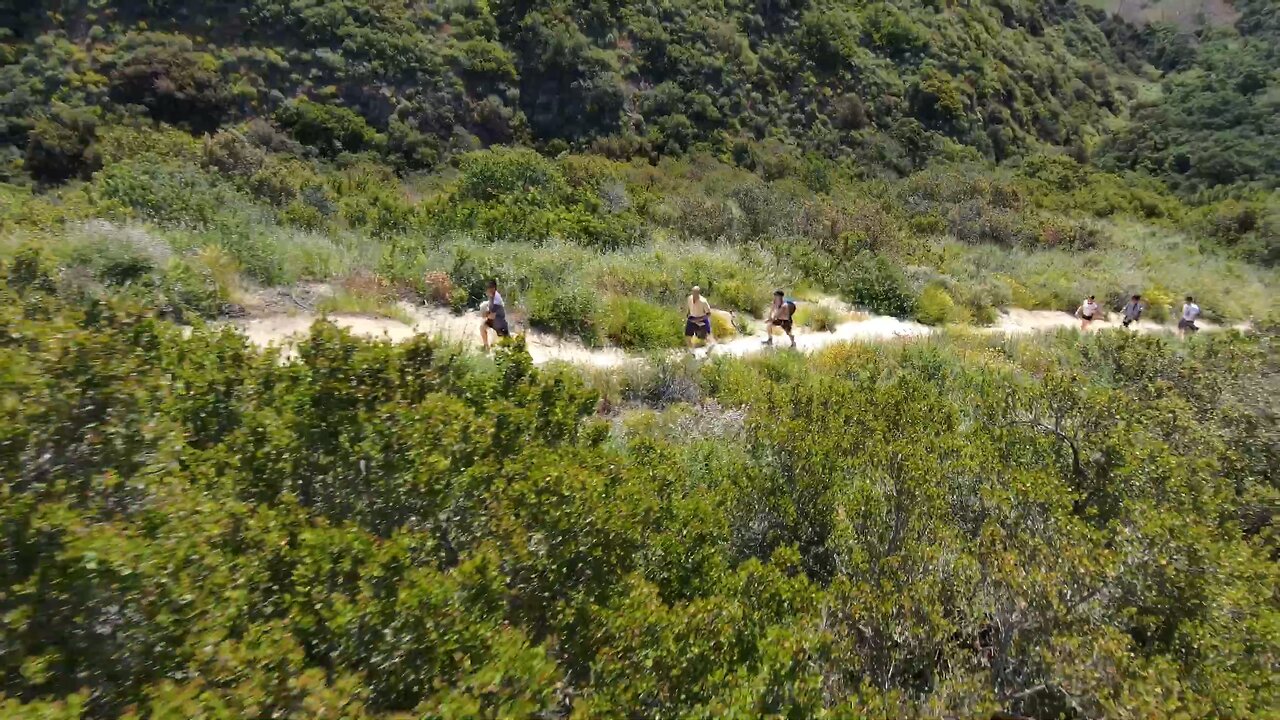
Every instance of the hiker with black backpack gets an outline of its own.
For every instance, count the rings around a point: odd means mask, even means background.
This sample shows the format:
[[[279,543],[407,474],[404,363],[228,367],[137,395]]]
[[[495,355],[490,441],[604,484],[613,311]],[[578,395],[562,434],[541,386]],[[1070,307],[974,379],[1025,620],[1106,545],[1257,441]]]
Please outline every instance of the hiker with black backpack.
[[[796,341],[792,332],[794,315],[796,308],[794,301],[786,300],[784,291],[779,289],[774,292],[772,303],[766,324],[767,339],[762,343],[767,346],[773,346],[773,330],[775,326],[781,328],[790,340],[792,349],[796,347]]]

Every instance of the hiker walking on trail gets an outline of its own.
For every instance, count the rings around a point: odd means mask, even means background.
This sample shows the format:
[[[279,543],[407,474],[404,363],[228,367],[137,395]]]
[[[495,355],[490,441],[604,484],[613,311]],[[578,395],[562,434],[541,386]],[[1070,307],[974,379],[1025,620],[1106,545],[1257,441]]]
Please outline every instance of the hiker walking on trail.
[[[1082,304],[1076,313],[1076,316],[1081,319],[1081,331],[1086,330],[1089,326],[1099,314],[1099,308],[1094,295],[1090,295]]]
[[[1134,294],[1122,310],[1123,317],[1122,324],[1124,328],[1129,328],[1131,324],[1139,320],[1142,312],[1145,308],[1140,295]]]
[[[489,299],[481,309],[483,319],[480,330],[483,347],[486,352],[490,350],[489,330],[493,330],[498,338],[509,337],[510,333],[506,318],[504,301],[498,290],[496,280],[489,280],[486,284],[486,294]]]
[[[1199,328],[1195,323],[1201,313],[1200,307],[1194,302],[1193,297],[1189,295],[1185,299],[1185,303],[1182,309],[1181,315],[1177,326],[1180,336],[1185,338],[1188,334],[1197,332]]]
[[[694,344],[694,338],[704,339],[710,344],[714,343],[711,325],[711,308],[709,302],[701,295],[700,286],[694,286],[691,291],[691,295],[687,297],[687,317],[685,327],[685,335],[689,347],[692,348]]]
[[[792,333],[793,323],[793,317],[796,307],[794,301],[786,300],[784,290],[775,290],[766,326],[767,338],[763,343],[768,346],[773,346],[773,329],[777,327],[781,328],[789,339],[792,348],[796,348],[796,340]]]

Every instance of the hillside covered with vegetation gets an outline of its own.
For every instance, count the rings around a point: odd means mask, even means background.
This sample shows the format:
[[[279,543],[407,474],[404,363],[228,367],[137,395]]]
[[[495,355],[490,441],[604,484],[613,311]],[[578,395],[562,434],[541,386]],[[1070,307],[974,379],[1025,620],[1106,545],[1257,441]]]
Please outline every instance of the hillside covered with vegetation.
[[[661,331],[689,284],[700,282],[719,307],[757,313],[772,285],[836,295],[873,311],[936,322],[987,321],[1006,306],[1070,310],[1089,292],[1114,305],[1133,292],[1146,292],[1159,318],[1185,293],[1194,293],[1213,319],[1239,321],[1273,315],[1278,232],[1277,9],[1266,0],[1237,2],[1238,22],[1187,33],[1170,26],[1134,26],[1078,2],[883,2],[648,5],[258,1],[254,2],[11,4],[6,11],[0,87],[0,227],[9,253],[33,241],[59,257],[69,294],[98,297],[121,288],[179,316],[218,316],[244,303],[247,288],[323,280],[342,287],[334,307],[379,308],[398,296],[461,306],[478,302],[484,276],[498,275],[534,325],[593,341],[644,347],[674,342]]]
[[[0,0],[0,718],[633,718],[1266,718],[1280,705],[1280,479],[1280,7],[1272,0],[1118,3],[1107,0],[684,0],[680,2],[556,0]],[[318,284],[332,290],[317,311],[396,314],[398,300],[471,310],[494,277],[523,326],[641,353],[680,345],[685,294],[695,283],[745,331],[777,287],[947,329],[926,341],[698,361],[661,355],[608,372],[533,363],[518,337],[487,358],[423,336],[400,345],[362,341],[323,321],[287,364],[214,321],[277,311],[269,298]],[[1252,328],[1195,336],[1065,332],[1018,338],[970,331],[1012,308],[1071,311],[1090,293],[1112,311],[1137,291],[1162,323],[1193,293],[1209,320]]]

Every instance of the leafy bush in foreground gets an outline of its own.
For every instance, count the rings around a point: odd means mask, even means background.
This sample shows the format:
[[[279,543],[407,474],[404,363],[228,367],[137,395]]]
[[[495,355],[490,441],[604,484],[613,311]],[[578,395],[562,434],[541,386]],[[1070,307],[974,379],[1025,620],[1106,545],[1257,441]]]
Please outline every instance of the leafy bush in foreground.
[[[404,717],[911,717],[1063,714],[1116,717],[1260,717],[1276,704],[1278,540],[1270,516],[1277,501],[1276,356],[1272,340],[1220,334],[1182,343],[1124,332],[1018,341],[969,336],[894,347],[836,346],[808,363],[791,354],[663,365],[637,394],[666,404],[664,412],[626,419],[618,434],[592,416],[598,399],[570,370],[537,370],[516,340],[490,361],[457,355],[421,338],[400,346],[358,340],[321,322],[290,364],[256,352],[234,333],[197,329],[189,336],[116,302],[62,306],[38,252],[5,267],[0,341],[0,707],[11,717]]]

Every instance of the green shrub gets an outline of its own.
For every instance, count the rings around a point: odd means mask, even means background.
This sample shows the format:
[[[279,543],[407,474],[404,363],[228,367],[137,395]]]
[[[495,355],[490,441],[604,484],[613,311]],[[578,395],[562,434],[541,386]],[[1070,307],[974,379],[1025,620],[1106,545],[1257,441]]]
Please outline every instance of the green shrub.
[[[383,139],[359,114],[346,107],[315,102],[306,98],[298,98],[283,106],[276,114],[275,119],[301,143],[315,148],[323,154],[333,157],[343,153],[356,153],[369,149],[377,149]]]
[[[33,291],[42,292],[52,292],[56,289],[55,276],[57,269],[54,261],[43,247],[36,245],[26,245],[18,249],[5,268],[7,285],[13,290],[19,292]]]
[[[818,331],[828,331],[833,332],[845,319],[836,307],[823,303],[802,303],[797,309],[794,322],[805,327]]]
[[[456,314],[461,314],[465,311],[471,300],[470,295],[466,289],[459,287],[450,291],[448,297],[448,304],[451,311]]]
[[[1030,246],[1039,240],[1038,230],[1024,213],[994,207],[985,200],[970,200],[953,207],[948,218],[950,234],[961,242],[973,244],[990,243],[1005,247]]]
[[[118,103],[145,107],[155,120],[207,132],[217,128],[230,115],[235,99],[232,89],[220,73],[218,60],[210,54],[194,50],[191,41],[185,37],[155,33],[131,37],[131,45],[111,75],[111,97]]]
[[[1234,706],[1243,717],[1266,716],[1273,705],[1275,566],[1264,507],[1276,458],[1271,425],[1276,347],[1265,337],[1206,332],[1190,343],[1132,332],[1011,337],[941,334],[929,343],[840,344],[814,357],[785,352],[706,361],[678,352],[601,374],[611,405],[567,368],[537,368],[517,338],[484,360],[417,337],[400,344],[362,339],[319,321],[289,363],[253,349],[239,333],[195,326],[187,334],[116,298],[71,305],[17,282],[0,289],[1,469],[8,498],[0,507],[6,672],[0,711],[5,717],[296,717],[362,720],[424,714],[446,718],[551,717],[564,711],[563,683],[579,682],[572,712],[588,717],[724,715],[818,717],[835,701],[876,717],[901,717],[906,696],[938,708],[997,707],[1011,715],[1061,715],[1048,691],[1002,700],[992,693],[1003,672],[1073,677],[1072,698],[1136,713],[1171,692],[1197,707]],[[1119,595],[1064,617],[1063,597],[1085,597],[1104,586]],[[876,681],[853,688],[831,683],[833,666]],[[1072,463],[1072,447],[1087,436],[1093,462]],[[993,622],[1013,632],[1012,643],[986,642]],[[954,602],[989,595],[996,604]],[[986,668],[984,654],[1009,665]]]
[[[566,193],[568,188],[563,175],[554,164],[533,150],[525,149],[497,148],[491,150],[469,153],[458,161],[462,173],[457,193],[459,199],[487,202],[515,195],[530,194],[534,203],[558,200]]]
[[[126,161],[109,165],[99,174],[97,185],[102,197],[112,205],[123,208],[147,219],[167,226],[201,230],[218,225],[236,225],[243,222],[255,209],[248,199],[228,185],[194,167],[161,163],[148,157],[135,161]]]
[[[883,255],[862,253],[841,268],[835,281],[844,299],[856,306],[865,308],[873,313],[898,317],[911,316],[915,302],[905,276],[899,268]]]
[[[24,167],[35,179],[47,183],[58,183],[74,178],[86,179],[101,167],[102,162],[96,151],[97,120],[89,111],[58,107],[52,115],[39,117],[28,134]]]
[[[163,267],[168,258],[168,247],[159,241],[134,241],[127,235],[122,234],[77,246],[70,262],[90,269],[98,280],[109,286],[124,286],[140,282]]]
[[[998,309],[989,305],[981,305],[973,308],[973,323],[983,326],[988,326],[993,324],[1000,318],[1000,313]]]
[[[772,290],[763,280],[756,278],[730,278],[719,282],[708,283],[708,292],[714,292],[717,307],[726,310],[736,310],[753,314],[760,314],[771,302]]]
[[[464,155],[460,161],[462,175],[454,192],[442,200],[434,220],[440,229],[460,231],[494,242],[542,243],[557,240],[566,240],[603,251],[615,250],[637,244],[645,234],[624,189],[613,176],[612,169],[606,161],[592,162],[567,157],[559,166],[531,150],[496,148]]]
[[[167,127],[137,126],[131,125],[100,125],[97,146],[104,165],[109,166],[123,162],[179,166],[193,166],[205,164],[202,141],[186,132]]]
[[[924,289],[917,304],[916,316],[919,321],[927,325],[941,325],[955,320],[958,310],[953,299],[943,286],[936,284],[929,284]]]
[[[595,343],[603,309],[596,293],[586,288],[560,286],[548,288],[535,288],[528,293],[526,300],[531,325],[557,334],[578,337],[588,344]]]
[[[642,300],[627,298],[612,298],[607,305],[601,325],[602,335],[621,348],[637,350],[653,350],[677,347],[683,342],[684,316],[677,310],[654,305]]]
[[[175,258],[168,263],[159,279],[155,304],[178,321],[190,321],[189,316],[215,317],[222,312],[225,303],[229,299],[209,269],[186,259]]]
[[[727,338],[731,338],[739,333],[734,322],[734,317],[727,313],[714,312],[711,316],[712,334],[717,340]]]

